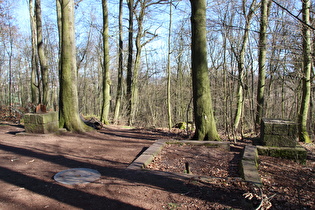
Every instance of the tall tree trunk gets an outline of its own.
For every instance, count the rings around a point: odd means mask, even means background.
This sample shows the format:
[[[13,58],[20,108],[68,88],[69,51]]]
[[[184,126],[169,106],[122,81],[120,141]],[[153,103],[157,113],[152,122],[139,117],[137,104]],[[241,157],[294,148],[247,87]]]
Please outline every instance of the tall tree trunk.
[[[36,18],[34,12],[34,2],[33,0],[29,0],[29,6],[30,20],[31,32],[32,44],[32,48],[31,73],[31,101],[33,104],[37,104],[38,102],[37,93],[36,78],[36,74],[39,70],[38,69],[38,62],[37,43],[36,24]]]
[[[62,22],[61,20],[61,60],[60,79],[59,77],[60,85],[60,96],[59,103],[60,105],[59,122],[60,127],[65,128],[70,131],[81,132],[88,130],[88,127],[84,124],[80,118],[79,113],[78,101],[77,82],[76,57],[75,33],[74,24],[74,0],[60,0]]]
[[[265,86],[266,68],[266,64],[267,42],[267,34],[268,18],[272,1],[268,0],[262,0],[261,3],[261,7],[260,28],[259,49],[259,57],[258,61],[259,69],[258,81],[257,96],[257,109],[255,122],[255,126],[257,129],[260,124],[263,114],[264,106],[264,92]]]
[[[119,0],[119,44],[118,55],[119,59],[118,64],[118,77],[117,90],[115,107],[114,116],[114,123],[117,123],[119,118],[121,101],[122,93],[122,87],[123,69],[123,27],[122,23],[123,9],[123,0]]]
[[[171,40],[172,22],[172,0],[170,1],[169,12],[169,26],[168,43],[168,53],[167,70],[167,104],[168,122],[168,126],[170,130],[172,127],[172,115],[171,98],[171,64],[170,66],[171,60],[170,61],[171,51]]]
[[[250,7],[247,15],[246,16],[245,5],[245,0],[243,0],[243,3],[244,13],[246,21],[244,34],[242,38],[242,44],[238,59],[238,82],[237,103],[237,109],[235,114],[234,123],[234,128],[235,132],[238,129],[239,125],[243,112],[244,103],[245,75],[245,55],[247,47],[249,35],[250,25],[251,20],[256,9],[256,0],[253,0]]]
[[[103,39],[103,89],[103,99],[101,117],[101,122],[105,124],[109,124],[108,117],[109,119],[110,98],[111,100],[110,92],[110,88],[111,82],[110,78],[109,61],[109,46],[108,39],[109,35],[108,28],[108,17],[107,0],[102,0],[103,18],[103,33],[102,31]]]
[[[128,1],[129,17],[129,26],[128,31],[129,29],[128,36],[128,55],[127,74],[127,79],[126,77],[127,83],[127,91],[128,111],[128,118],[129,116],[128,124],[131,125],[132,123],[130,118],[132,111],[132,87],[133,80],[132,82],[133,75],[132,71],[133,71],[133,30],[133,19],[134,5],[134,1],[132,0],[126,0]]]
[[[196,125],[196,129],[194,139],[201,140],[219,140],[219,136],[217,132],[216,125],[213,112],[211,96],[209,74],[207,63],[207,49],[206,26],[206,0],[190,0],[192,11],[191,21],[192,29],[192,74],[194,110],[195,121]]]
[[[35,0],[35,12],[36,18],[37,44],[38,54],[41,72],[42,86],[42,99],[41,103],[47,106],[48,104],[48,95],[49,91],[48,82],[48,70],[47,59],[44,50],[43,36],[42,29],[42,24],[41,5],[41,0]]]
[[[302,12],[303,20],[304,22],[302,31],[303,39],[303,77],[302,81],[303,85],[302,93],[302,97],[300,110],[298,123],[299,125],[299,140],[304,142],[307,143],[311,143],[311,140],[308,133],[307,128],[307,122],[309,110],[310,101],[311,85],[311,76],[310,78],[311,72],[311,47],[310,28],[307,26],[310,25],[310,11],[311,1],[309,0],[301,0],[302,2]]]

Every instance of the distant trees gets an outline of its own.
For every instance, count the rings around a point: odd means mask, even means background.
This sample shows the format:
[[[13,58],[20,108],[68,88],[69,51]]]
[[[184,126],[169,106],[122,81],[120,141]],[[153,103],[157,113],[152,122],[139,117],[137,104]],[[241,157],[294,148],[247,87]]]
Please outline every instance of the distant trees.
[[[72,70],[77,73],[71,76],[72,83],[77,79],[78,109],[76,113],[100,117],[107,123],[113,122],[138,126],[171,127],[173,123],[189,121],[200,123],[193,113],[193,94],[192,81],[191,27],[189,27],[190,7],[193,2],[169,0],[148,0],[108,1],[108,36],[108,54],[105,54],[103,38],[102,5],[93,1],[80,1],[75,1],[76,23],[76,67]],[[207,0],[206,42],[207,58],[206,70],[210,80],[205,82],[211,89],[212,109],[217,129],[229,137],[235,139],[258,128],[262,117],[275,118],[288,118],[301,122],[311,139],[314,134],[314,86],[312,65],[309,79],[306,70],[309,66],[304,63],[313,57],[303,59],[303,49],[305,49],[308,34],[301,35],[301,29],[306,20],[302,20],[301,5],[295,1],[247,0],[235,0],[218,2]],[[60,90],[65,88],[60,84],[65,81],[59,72],[63,59],[59,59],[58,44],[62,50],[62,28],[60,12],[57,25],[54,13],[42,12],[42,41],[38,40],[35,10],[35,0],[28,0],[32,19],[33,33],[23,33],[16,26],[17,21],[12,17],[15,1],[0,1],[0,105],[25,105],[29,102],[38,103],[44,101],[43,94],[44,77],[39,59],[39,49],[43,51],[49,68],[48,79],[48,106],[58,110],[64,109],[58,106],[58,100],[64,100]],[[171,8],[172,24],[164,20],[169,14]],[[310,98],[307,102],[308,93],[303,91],[310,86]],[[103,116],[102,111],[105,103],[106,110],[107,116]],[[314,17],[310,11],[310,26]],[[211,99],[204,99],[203,103],[207,104]],[[104,78],[104,68],[109,74]],[[311,30],[310,36],[311,42],[314,35]],[[57,5],[64,1],[56,0]],[[305,105],[310,105],[307,110]],[[58,37],[57,28],[60,32]]]

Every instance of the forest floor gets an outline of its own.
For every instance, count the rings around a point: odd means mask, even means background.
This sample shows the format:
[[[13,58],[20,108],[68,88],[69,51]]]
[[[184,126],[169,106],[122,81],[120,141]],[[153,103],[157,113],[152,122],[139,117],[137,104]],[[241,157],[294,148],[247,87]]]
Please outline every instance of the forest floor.
[[[24,131],[23,126],[2,120],[0,127],[0,209],[130,209],[251,209],[258,207],[262,203],[260,197],[264,198],[263,206],[272,205],[271,209],[315,209],[315,144],[304,145],[309,153],[306,165],[301,165],[292,161],[268,157],[260,157],[259,171],[263,182],[263,188],[258,188],[240,180],[238,167],[244,145],[251,144],[250,140],[231,145],[231,151],[227,152],[221,149],[217,149],[200,146],[178,145],[167,145],[151,164],[148,170],[135,171],[126,169],[128,165],[157,139],[178,139],[182,137],[178,133],[160,129],[143,129],[114,126],[108,126],[98,131],[81,134],[65,133],[61,135],[15,135]],[[101,178],[91,183],[85,184],[67,185],[54,181],[53,176],[57,173],[68,168],[88,168],[98,170],[101,174]],[[187,161],[190,165],[192,174],[197,176],[188,179],[184,172],[184,166]],[[246,195],[254,198],[249,200]]]

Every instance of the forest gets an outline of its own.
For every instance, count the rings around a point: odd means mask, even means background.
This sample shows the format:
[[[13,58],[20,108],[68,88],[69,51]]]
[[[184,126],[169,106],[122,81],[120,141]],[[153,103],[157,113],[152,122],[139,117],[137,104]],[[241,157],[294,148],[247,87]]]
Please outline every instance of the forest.
[[[71,27],[75,30],[73,47],[75,64],[70,79],[76,83],[72,87],[77,97],[66,109],[73,109],[86,117],[96,117],[106,124],[118,124],[142,127],[172,127],[181,122],[197,122],[193,86],[201,81],[194,78],[193,58],[198,60],[200,54],[193,51],[194,40],[192,40],[191,5],[195,1],[181,0],[74,0],[75,20]],[[309,142],[314,139],[315,129],[315,91],[313,62],[314,14],[312,2],[308,0],[244,0],[216,1],[208,0],[206,7],[206,64],[211,96],[206,105],[211,104],[215,122],[218,132],[231,138],[257,132],[261,118],[291,119],[299,123],[300,140]],[[62,50],[67,44],[64,38],[66,14],[58,11],[64,9],[66,1],[44,0],[0,0],[0,103],[1,115],[6,110],[5,117],[11,117],[31,111],[36,104],[45,104],[48,110],[62,111],[62,101],[67,101],[69,95],[63,94],[63,88],[69,88],[66,83],[62,83],[65,74],[63,64],[67,50]]]

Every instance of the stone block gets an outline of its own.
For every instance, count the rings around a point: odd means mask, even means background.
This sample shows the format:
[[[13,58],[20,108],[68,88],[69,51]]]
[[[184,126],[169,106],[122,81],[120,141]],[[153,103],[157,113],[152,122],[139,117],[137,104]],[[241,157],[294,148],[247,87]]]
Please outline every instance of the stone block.
[[[246,181],[251,182],[256,185],[259,186],[263,185],[262,184],[260,176],[258,172],[257,166],[256,165],[254,161],[248,160],[243,160],[241,161],[242,175],[243,177]]]
[[[245,160],[249,160],[255,162],[256,165],[258,165],[258,153],[256,147],[251,145],[246,145],[244,149],[244,151],[242,159]]]
[[[257,146],[258,154],[261,155],[276,157],[284,158],[286,159],[290,159],[303,164],[306,162],[307,155],[307,151],[302,147],[301,146],[293,147],[271,147]]]
[[[263,143],[265,146],[282,147],[295,147],[297,144],[297,124],[294,122],[289,120],[273,119],[268,119],[264,118],[262,121],[261,130],[261,139]]]
[[[146,155],[142,154],[144,155],[139,156],[132,164],[127,167],[127,169],[137,170],[145,168],[145,167],[151,163],[154,157],[152,156],[154,155]]]
[[[24,115],[24,121],[25,129],[27,133],[42,133],[40,134],[52,133],[58,131],[59,127],[58,114],[57,112],[50,112],[48,113],[39,114],[33,113],[29,113]]]

